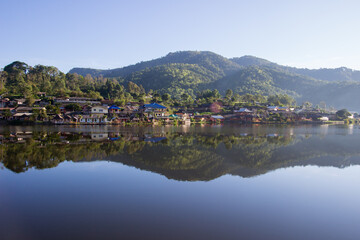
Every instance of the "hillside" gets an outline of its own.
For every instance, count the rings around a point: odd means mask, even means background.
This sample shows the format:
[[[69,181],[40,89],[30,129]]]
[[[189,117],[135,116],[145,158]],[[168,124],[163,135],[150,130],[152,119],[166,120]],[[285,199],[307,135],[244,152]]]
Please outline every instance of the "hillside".
[[[265,66],[280,70],[294,74],[298,74],[313,78],[320,80],[329,81],[360,81],[360,71],[354,70],[347,68],[343,67],[331,69],[329,68],[314,69],[298,68],[280,65],[269,61],[264,59],[259,58],[252,56],[245,56],[238,58],[231,58],[230,60],[236,63],[241,66],[245,67],[252,66],[257,66],[261,67]]]
[[[169,92],[173,97],[178,97],[185,92],[193,96],[196,91],[207,89],[218,89],[223,95],[227,89],[232,89],[235,93],[244,94],[249,93],[266,95],[281,94],[285,93],[294,97],[300,105],[304,100],[317,104],[323,101],[337,108],[348,108],[352,110],[360,110],[356,103],[360,100],[358,93],[360,89],[360,72],[346,68],[326,69],[302,69],[280,65],[261,58],[250,56],[228,59],[212,52],[183,51],[169,54],[160,58],[112,70],[102,70],[79,68],[74,68],[70,72],[82,75],[89,74],[93,76],[102,75],[109,78],[121,78],[121,83],[125,85],[130,81],[142,86],[147,90],[157,90],[161,93]]]
[[[210,84],[214,82],[223,76],[221,72],[216,71],[214,72],[209,70],[204,67],[194,64],[185,64],[176,63],[170,64],[162,65],[151,68],[147,68],[141,71],[135,72],[126,77],[125,80],[127,82],[133,82],[139,85],[141,84],[146,90],[154,89],[158,90],[162,93],[168,92],[173,96],[180,96],[184,92],[188,92],[192,94],[194,90],[201,90],[206,88]]]
[[[98,70],[87,68],[74,68],[69,71],[71,73],[76,73],[84,76],[88,74],[95,76],[103,75],[105,77],[125,77],[135,72],[154,67],[162,65],[178,63],[191,64],[196,64],[209,70],[217,74],[224,76],[241,68],[240,66],[232,61],[226,58],[214,53],[205,51],[180,51],[178,52],[170,53],[163,57],[156,59],[148,61],[141,62],[136,64],[120,68],[109,70]]]

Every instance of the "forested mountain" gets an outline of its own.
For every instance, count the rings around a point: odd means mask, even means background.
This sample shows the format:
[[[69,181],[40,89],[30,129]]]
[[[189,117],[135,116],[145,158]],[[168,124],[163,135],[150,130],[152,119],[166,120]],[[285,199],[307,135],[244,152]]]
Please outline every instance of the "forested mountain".
[[[90,74],[94,76],[116,77],[124,84],[131,82],[141,85],[147,90],[151,89],[157,90],[161,93],[169,93],[175,97],[179,97],[183,92],[194,96],[194,92],[206,89],[218,89],[223,95],[227,89],[232,89],[234,93],[243,94],[247,93],[264,95],[287,94],[295,98],[300,103],[304,101],[310,101],[314,103],[325,102],[335,107],[347,107],[351,109],[359,109],[356,103],[360,98],[356,92],[360,90],[360,71],[355,71],[347,68],[325,69],[302,69],[280,65],[261,58],[250,56],[228,59],[211,52],[185,51],[170,53],[164,57],[113,70],[73,69],[69,72],[83,75]]]
[[[295,98],[299,105],[306,101],[311,101],[314,105],[324,102],[329,106],[337,108],[348,108],[349,110],[360,111],[358,104],[360,100],[360,71],[355,71],[345,68],[311,70],[282,66],[269,61],[251,56],[246,56],[238,58],[228,59],[212,52],[188,51],[171,53],[160,58],[113,70],[102,70],[79,68],[72,69],[68,74],[64,74],[54,67],[38,65],[33,67],[21,62],[15,62],[6,66],[0,74],[1,81],[0,92],[5,92],[11,95],[17,95],[29,98],[35,95],[39,91],[55,96],[81,96],[109,98],[123,102],[136,100],[143,101],[148,94],[156,97],[152,101],[159,101],[164,94],[168,94],[165,99],[180,100],[189,99],[189,103],[196,98],[203,95],[201,91],[209,90],[218,92],[213,92],[214,100],[219,99],[219,91],[223,96],[227,90],[231,89],[234,96],[248,94],[258,94],[266,96],[280,94],[287,94]]]
[[[192,95],[195,93],[194,90],[203,90],[209,87],[209,83],[210,84],[223,77],[223,73],[219,71],[211,71],[204,67],[196,64],[189,64],[176,63],[170,64],[162,65],[151,68],[147,68],[141,71],[135,72],[131,74],[125,78],[125,82],[133,82],[138,85],[142,85],[147,91],[151,89],[158,90],[162,93],[169,93],[173,96],[179,96],[185,92],[189,93]]]
[[[215,73],[216,74],[224,76],[229,73],[233,72],[241,68],[240,66],[232,61],[226,58],[214,53],[205,51],[182,51],[178,52],[170,53],[163,57],[153,60],[141,62],[134,65],[131,65],[126,67],[109,70],[99,70],[87,68],[75,68],[71,69],[69,73],[76,73],[84,76],[88,74],[96,77],[101,75],[104,77],[121,77],[123,78],[135,72],[144,70],[144,69],[162,65],[177,63],[192,64],[197,64],[197,65]]]
[[[326,68],[317,69],[295,68],[296,67],[283,66],[269,61],[264,59],[259,58],[252,56],[244,56],[242,57],[229,59],[243,67],[253,66],[257,66],[261,67],[265,66],[284,71],[289,73],[296,74],[304,75],[310,77],[320,80],[329,81],[360,81],[360,71],[354,70],[344,67],[336,68],[332,69]]]
[[[342,67],[331,69],[327,68],[315,69],[298,68],[280,65],[264,59],[248,55],[241,57],[228,59],[212,52],[204,51],[181,51],[172,53],[160,58],[135,64],[126,67],[109,70],[102,70],[87,68],[72,68],[69,73],[76,73],[83,76],[89,74],[96,78],[101,75],[104,77],[121,77],[123,78],[135,72],[161,65],[176,63],[192,64],[196,64],[220,75],[224,76],[246,67],[253,66],[264,67],[264,66],[293,74],[298,74],[307,76],[318,80],[331,81],[360,81],[360,71],[354,70],[348,68]]]

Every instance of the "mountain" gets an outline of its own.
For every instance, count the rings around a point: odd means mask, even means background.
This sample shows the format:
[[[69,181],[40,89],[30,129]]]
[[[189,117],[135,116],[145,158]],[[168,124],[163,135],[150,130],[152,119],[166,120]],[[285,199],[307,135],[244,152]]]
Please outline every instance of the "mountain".
[[[177,63],[188,64],[196,64],[220,75],[225,75],[235,71],[241,68],[238,64],[226,58],[214,53],[206,51],[180,51],[178,52],[170,53],[163,57],[156,59],[139,63],[125,67],[109,70],[98,70],[87,68],[74,68],[69,71],[69,73],[76,73],[84,76],[88,74],[94,76],[98,76],[102,75],[105,77],[125,77],[135,72],[145,70],[143,69],[164,65]]]
[[[243,67],[254,66],[262,67],[264,66],[269,67],[280,70],[290,73],[294,74],[298,74],[306,76],[320,80],[329,81],[360,81],[360,71],[354,70],[344,67],[336,68],[332,69],[328,68],[315,69],[299,68],[284,66],[274,63],[264,59],[251,56],[244,56],[237,58],[231,58],[230,60],[234,62]]]
[[[74,68],[69,72],[84,75],[101,76],[109,78],[117,78],[121,83],[126,85],[130,81],[142,86],[147,90],[157,90],[161,93],[169,92],[173,97],[178,97],[185,92],[193,95],[197,91],[207,89],[218,89],[223,95],[227,89],[232,89],[235,93],[244,94],[249,93],[254,94],[271,95],[284,93],[293,96],[300,105],[304,100],[317,104],[323,101],[336,108],[348,108],[352,110],[360,110],[357,104],[360,100],[359,92],[360,88],[360,72],[346,68],[324,69],[305,69],[279,65],[270,61],[252,56],[246,56],[229,59],[215,53],[204,51],[181,51],[172,53],[160,58],[135,64],[126,67],[109,70],[100,70],[85,68]]]
[[[280,65],[264,59],[248,55],[241,57],[228,59],[218,54],[207,51],[180,51],[178,52],[170,53],[163,57],[156,59],[142,62],[121,68],[107,70],[103,70],[87,68],[74,68],[69,71],[69,73],[76,73],[84,76],[88,74],[96,77],[101,75],[104,77],[120,77],[124,78],[132,73],[157,66],[177,63],[186,64],[195,64],[219,75],[224,76],[246,67],[267,67],[293,74],[299,74],[319,80],[330,81],[355,81],[360,82],[360,71],[350,69],[343,67],[331,69],[327,68],[315,69],[298,68]]]
[[[141,84],[146,90],[152,89],[156,89],[162,93],[168,92],[173,96],[181,95],[184,91],[188,92],[193,93],[193,90],[201,90],[206,89],[208,85],[223,77],[224,73],[220,71],[211,71],[205,67],[194,64],[173,63],[169,64],[161,65],[135,72],[131,74],[125,78],[125,82],[133,82],[139,85]]]

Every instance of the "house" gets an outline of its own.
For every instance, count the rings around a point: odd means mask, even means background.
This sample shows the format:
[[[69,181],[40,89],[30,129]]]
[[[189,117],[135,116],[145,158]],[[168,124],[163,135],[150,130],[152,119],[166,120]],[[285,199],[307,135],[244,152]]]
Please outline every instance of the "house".
[[[46,111],[46,108],[44,107],[18,107],[15,109],[16,113],[32,113],[37,110],[40,111]]]
[[[268,106],[267,109],[269,111],[273,111],[271,112],[278,111],[278,107],[276,106]]]
[[[291,110],[287,107],[279,107],[278,106],[277,111],[282,112],[288,112]]]
[[[252,111],[246,108],[241,108],[238,110],[234,110],[234,113],[240,113],[245,114],[252,113]]]
[[[42,97],[46,97],[46,92],[37,92],[37,96]]]
[[[108,108],[108,112],[112,114],[116,114],[121,112],[121,108],[117,107],[119,106],[113,105]]]
[[[325,122],[325,121],[329,121],[329,117],[323,116],[319,118],[319,120]]]
[[[91,114],[108,114],[108,106],[94,106],[92,107],[91,108]]]
[[[204,115],[194,115],[193,119],[197,122],[201,122],[206,121],[208,117]]]
[[[24,105],[26,101],[26,99],[24,98],[20,98],[22,99],[15,99],[11,101],[11,104],[14,105]]]
[[[52,123],[57,124],[63,124],[64,123],[64,119],[60,114],[56,114],[56,115],[51,121]]]
[[[3,98],[5,99],[1,99],[0,102],[0,108],[6,108],[9,104],[10,102],[8,98]]]
[[[102,103],[99,100],[95,99],[88,98],[82,97],[70,97],[66,98],[55,98],[54,101],[56,103],[68,104],[70,103],[87,104],[96,104],[100,105]]]
[[[141,107],[141,111],[144,113],[147,113],[149,118],[154,117],[164,117],[167,107],[164,106],[156,103],[152,103],[150,104],[146,104]]]
[[[86,115],[82,116],[82,117],[79,122],[85,124],[105,124],[109,122],[107,119],[107,117],[99,114],[95,114],[93,115]]]
[[[34,114],[32,113],[17,113],[13,115],[12,118],[14,120],[19,120],[26,121],[30,120],[30,117]]]
[[[136,106],[126,105],[122,111],[121,110],[121,115],[126,116],[126,115],[130,115],[134,113],[137,113],[139,110],[139,106]]]
[[[214,115],[210,116],[210,121],[214,122],[223,121],[224,119],[224,117],[220,115]]]

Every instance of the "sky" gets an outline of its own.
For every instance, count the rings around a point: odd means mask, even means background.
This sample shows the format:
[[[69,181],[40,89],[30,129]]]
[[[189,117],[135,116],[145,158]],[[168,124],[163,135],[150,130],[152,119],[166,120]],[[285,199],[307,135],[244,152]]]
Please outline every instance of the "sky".
[[[211,51],[228,58],[249,55],[260,57],[283,65],[310,68],[322,68],[347,67],[360,70],[360,33],[359,29],[360,19],[360,1],[352,0],[270,0],[254,0],[250,1],[234,0],[132,0],[125,1],[119,0],[52,0],[0,0],[0,22],[1,26],[0,45],[0,69],[18,59],[32,66],[39,64],[55,66],[65,73],[74,67],[86,67],[102,69],[116,68],[164,56],[170,52],[188,50]]]

